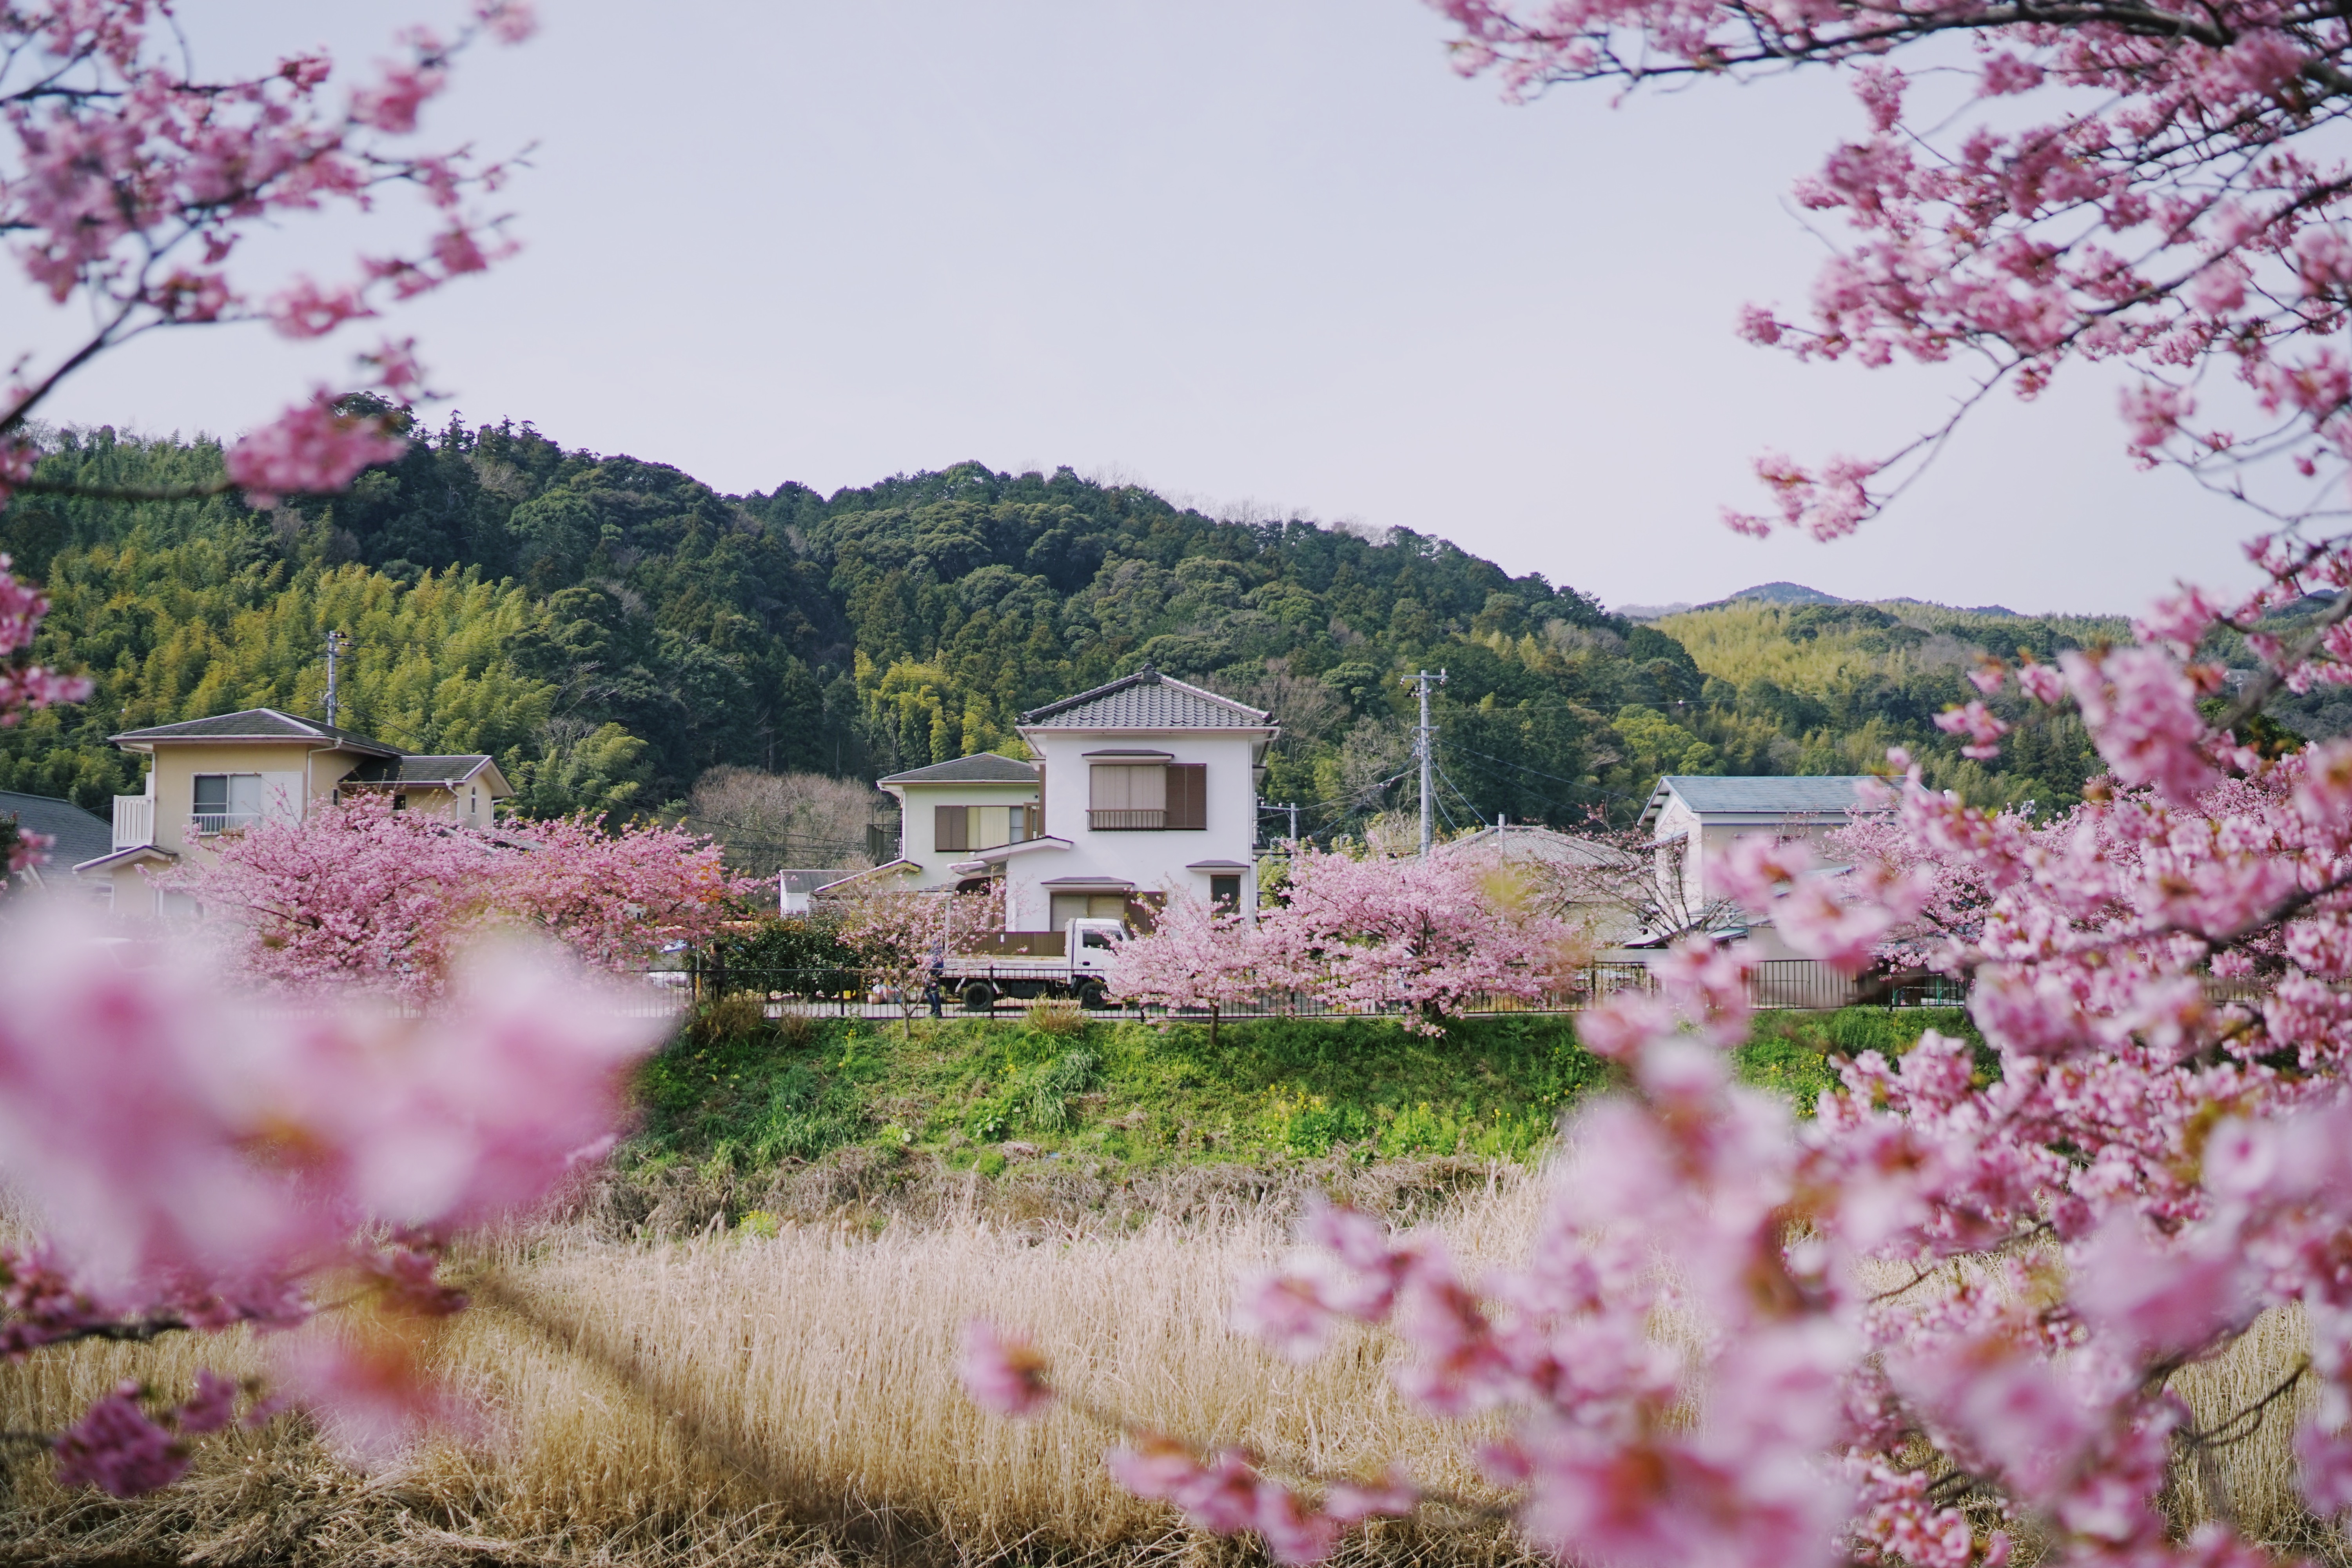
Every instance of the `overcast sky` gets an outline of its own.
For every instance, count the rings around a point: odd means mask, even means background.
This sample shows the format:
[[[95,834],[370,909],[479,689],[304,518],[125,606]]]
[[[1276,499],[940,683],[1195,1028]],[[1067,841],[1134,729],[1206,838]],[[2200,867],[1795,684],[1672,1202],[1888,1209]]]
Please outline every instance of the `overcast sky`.
[[[2123,458],[2113,382],[2077,374],[2033,405],[1992,405],[1894,513],[1846,542],[1747,542],[1719,525],[1720,506],[1759,507],[1748,459],[1769,447],[1805,458],[1883,449],[1940,415],[1948,375],[1801,365],[1731,335],[1743,300],[1800,307],[1823,247],[1792,216],[1786,190],[1862,118],[1832,79],[1706,89],[1612,106],[1603,93],[1568,92],[1517,109],[1448,69],[1439,19],[1412,0],[875,0],[871,3],[542,0],[543,32],[524,47],[472,57],[426,121],[427,138],[537,150],[508,195],[524,254],[400,314],[469,420],[527,419],[562,444],[673,464],[729,492],[797,480],[824,490],[961,461],[1117,475],[1212,509],[1237,505],[1414,529],[1620,604],[1705,599],[1778,577],[1853,597],[1909,596],[2034,610],[2133,610],[2176,578],[2242,583],[2235,542],[2252,521],[2171,474],[2140,475]],[[242,330],[142,346],[76,382],[53,418],[227,434],[265,418],[341,361]],[[454,20],[449,0],[199,0],[181,7],[202,66],[224,70],[320,41],[352,65],[380,52],[398,19]],[[255,264],[343,272],[359,232],[296,227]],[[68,325],[19,286],[12,338],[54,342]]]

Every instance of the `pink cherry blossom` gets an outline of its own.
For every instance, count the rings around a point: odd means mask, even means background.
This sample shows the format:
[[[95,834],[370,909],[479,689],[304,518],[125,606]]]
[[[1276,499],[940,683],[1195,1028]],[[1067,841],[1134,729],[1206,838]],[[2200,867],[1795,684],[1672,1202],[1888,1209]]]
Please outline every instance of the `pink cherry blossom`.
[[[1250,918],[1237,911],[1212,911],[1181,889],[1172,891],[1150,931],[1124,942],[1118,951],[1116,985],[1119,997],[1176,1008],[1207,1009],[1213,1044],[1221,1013],[1280,984],[1280,957],[1271,952],[1262,931]]]
[[[1037,1415],[1052,1405],[1055,1396],[1047,1377],[1046,1360],[1024,1340],[1003,1334],[988,1322],[976,1319],[966,1327],[957,1372],[969,1395],[985,1409],[1003,1415],[1023,1417]]]
[[[1414,1010],[1414,1027],[1434,1033],[1440,1019],[1480,995],[1536,997],[1549,988],[1565,930],[1549,918],[1517,905],[1522,890],[1507,865],[1475,851],[1410,858],[1353,858],[1301,846],[1293,857],[1284,901],[1260,914],[1258,942],[1265,973],[1290,988],[1311,991],[1339,1005],[1407,1006]]]
[[[80,1421],[56,1442],[58,1483],[64,1487],[92,1486],[114,1498],[129,1498],[170,1485],[184,1474],[188,1465],[187,1450],[175,1435],[149,1416],[140,1404],[140,1386],[127,1382],[114,1393],[94,1403]]]
[[[1962,748],[1962,755],[1974,760],[1990,760],[2000,755],[2000,739],[2011,729],[2007,722],[1991,713],[1981,700],[1971,700],[1964,706],[1952,709],[1937,715],[1934,721],[1937,728],[1947,732],[1968,736],[1969,743]]]
[[[608,835],[594,820],[565,819],[488,830],[472,829],[424,812],[400,812],[383,794],[364,794],[346,803],[315,805],[300,822],[264,821],[221,847],[207,866],[184,868],[159,880],[236,918],[225,933],[240,963],[257,978],[294,990],[330,984],[428,1000],[442,994],[459,952],[501,923],[541,930],[600,968],[641,969],[668,942],[707,940],[749,888],[725,873],[716,847],[680,829],[640,826]]]
[[[2126,647],[2097,660],[2075,651],[2061,655],[2060,665],[2101,754],[2124,784],[2153,786],[2174,805],[2189,804],[2217,780],[2215,770],[2200,751],[2206,727],[2195,706],[2193,690],[2177,665],[2155,649]]]
[[[289,410],[275,422],[246,435],[228,449],[224,460],[228,476],[257,507],[272,506],[285,493],[332,492],[345,488],[363,468],[397,459],[408,447],[404,437],[390,433],[377,417],[340,413],[323,392],[308,403]]]

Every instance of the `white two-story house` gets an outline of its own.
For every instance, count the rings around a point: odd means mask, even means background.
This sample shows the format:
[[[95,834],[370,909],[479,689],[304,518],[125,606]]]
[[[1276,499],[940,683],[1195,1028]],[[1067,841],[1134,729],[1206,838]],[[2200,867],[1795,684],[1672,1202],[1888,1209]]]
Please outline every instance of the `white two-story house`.
[[[903,803],[899,859],[864,876],[901,876],[910,887],[973,888],[1002,880],[1008,933],[1060,931],[1075,917],[1124,918],[1141,926],[1171,893],[1182,892],[1205,904],[1255,914],[1257,787],[1267,747],[1278,732],[1270,714],[1145,668],[1130,676],[1024,714],[1016,731],[1038,761],[1028,764],[992,755],[957,759],[877,781]]]
[[[77,879],[110,889],[114,909],[125,914],[170,911],[173,898],[152,889],[143,874],[206,855],[220,839],[261,823],[304,821],[316,803],[364,790],[387,794],[397,809],[424,811],[467,826],[489,828],[495,803],[514,793],[491,758],[483,754],[418,755],[341,728],[266,708],[118,733],[112,743],[147,759],[142,793],[113,800],[112,850],[74,866]]]

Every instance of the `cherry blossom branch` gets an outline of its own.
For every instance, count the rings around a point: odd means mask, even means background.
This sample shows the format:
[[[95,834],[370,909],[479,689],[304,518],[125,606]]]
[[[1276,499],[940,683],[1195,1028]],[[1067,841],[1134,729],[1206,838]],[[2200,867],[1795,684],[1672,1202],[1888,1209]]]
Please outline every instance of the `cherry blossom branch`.
[[[2312,1370],[2308,1356],[2299,1359],[2284,1378],[2256,1400],[2204,1429],[2181,1432],[2179,1439],[2186,1446],[2200,1448],[2221,1448],[2238,1445],[2251,1439],[2258,1431],[2264,1413],[2270,1406],[2294,1391]],[[2231,1431],[2242,1423],[2248,1423],[2242,1431]]]

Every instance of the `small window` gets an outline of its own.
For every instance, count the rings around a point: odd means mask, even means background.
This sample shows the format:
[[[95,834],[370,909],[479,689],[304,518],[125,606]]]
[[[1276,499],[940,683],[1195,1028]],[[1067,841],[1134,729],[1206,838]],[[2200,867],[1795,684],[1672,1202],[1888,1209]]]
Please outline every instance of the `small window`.
[[[259,820],[261,810],[261,775],[257,773],[213,774],[194,775],[192,815],[194,830],[200,837],[246,829]]]
[[[1226,875],[1213,875],[1210,878],[1212,908],[1218,913],[1235,913],[1240,910],[1241,880],[1238,874]]]
[[[1114,945],[1110,933],[1098,930],[1088,930],[1082,932],[1081,940],[1084,948],[1108,950]]]

